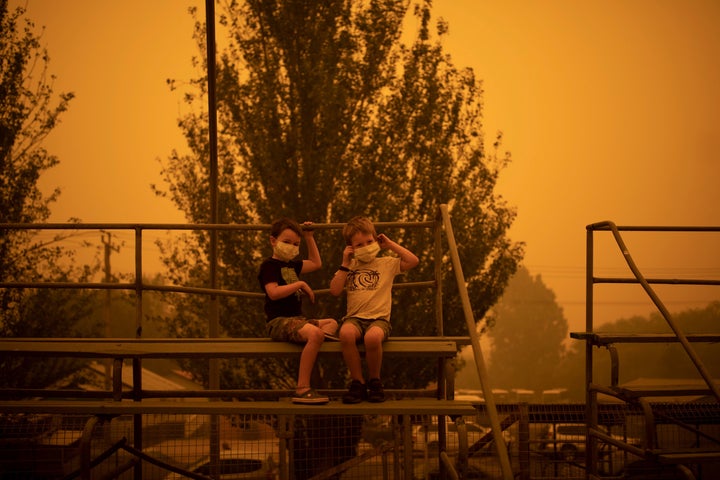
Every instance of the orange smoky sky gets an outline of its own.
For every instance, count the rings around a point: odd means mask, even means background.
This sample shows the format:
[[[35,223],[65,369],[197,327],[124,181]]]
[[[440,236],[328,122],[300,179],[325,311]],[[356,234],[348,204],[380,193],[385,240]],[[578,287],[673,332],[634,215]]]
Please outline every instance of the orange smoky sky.
[[[499,2],[472,0],[434,1],[434,14],[448,20],[450,29],[444,45],[458,67],[471,67],[483,82],[485,142],[491,145],[498,130],[504,134],[502,149],[512,153],[512,162],[502,174],[498,190],[519,213],[510,237],[527,243],[524,265],[554,291],[573,329],[581,329],[584,321],[585,225],[608,219],[620,225],[720,225],[718,182],[718,153],[720,149],[720,2],[713,0],[506,0]],[[100,0],[10,0],[10,7],[27,4],[28,16],[44,29],[43,42],[49,50],[56,91],[73,91],[77,95],[44,146],[62,162],[41,178],[44,190],[60,187],[63,193],[53,208],[52,221],[63,222],[74,216],[85,222],[184,222],[184,216],[167,200],[154,196],[149,184],[161,183],[159,159],[186,148],[176,122],[185,107],[179,94],[168,89],[166,78],[189,79],[194,75],[190,57],[197,54],[188,7],[204,8],[204,2],[185,0]],[[629,242],[631,253],[640,256],[640,268],[665,269],[672,274],[696,269],[720,278],[720,257],[717,236],[697,247],[685,237]],[[618,292],[600,298],[598,318],[608,320],[652,312],[652,304]],[[670,311],[702,306],[719,297],[717,289],[694,293],[679,291],[668,293]],[[611,269],[622,270],[623,264],[612,258]]]

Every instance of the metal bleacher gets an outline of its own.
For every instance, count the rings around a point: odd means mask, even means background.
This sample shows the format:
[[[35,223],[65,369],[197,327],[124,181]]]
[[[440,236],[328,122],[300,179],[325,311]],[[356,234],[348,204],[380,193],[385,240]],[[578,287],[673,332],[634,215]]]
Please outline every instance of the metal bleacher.
[[[638,478],[675,478],[694,479],[701,465],[720,463],[720,441],[715,432],[701,426],[718,424],[717,409],[710,415],[706,413],[695,418],[688,418],[688,404],[701,398],[720,403],[720,386],[694,347],[699,344],[717,344],[720,339],[720,318],[717,331],[699,333],[685,333],[681,325],[675,320],[651,285],[720,285],[718,279],[646,278],[637,266],[620,232],[641,232],[645,234],[668,232],[689,232],[697,235],[720,232],[720,228],[710,227],[621,227],[609,221],[587,225],[586,329],[582,332],[571,332],[571,338],[586,342],[586,361],[585,370],[587,393],[586,408],[587,434],[587,478],[598,479],[601,459],[598,454],[600,444],[611,445],[637,457],[637,472]],[[639,284],[660,313],[671,333],[604,332],[594,325],[595,290],[599,284]],[[623,344],[651,345],[679,343],[694,367],[698,377],[689,380],[681,379],[620,383],[620,357],[617,347]],[[638,409],[643,420],[642,439],[639,444],[612,437],[598,427],[598,411],[601,398],[623,402]],[[596,237],[600,234],[610,234],[632,275],[624,277],[596,277]],[[687,432],[695,439],[690,447],[680,447],[676,444],[667,445],[660,441],[658,432],[661,425],[672,425]],[[609,378],[609,385],[596,380],[600,375],[596,370],[597,356],[602,347],[610,355],[610,372],[601,378]],[[632,472],[626,468],[626,476]]]
[[[0,341],[0,356],[19,358],[68,358],[111,362],[109,388],[91,392],[61,388],[8,388],[0,390],[0,415],[48,414],[58,416],[89,416],[80,440],[81,462],[74,475],[93,479],[95,466],[116,452],[123,450],[131,454],[129,460],[102,475],[118,478],[125,472],[134,471],[135,478],[141,477],[142,462],[151,462],[176,473],[187,474],[147,454],[143,448],[148,415],[207,415],[213,420],[219,416],[270,415],[286,423],[299,416],[326,418],[338,416],[388,415],[397,420],[401,433],[394,441],[396,478],[413,478],[413,455],[410,437],[410,417],[460,418],[478,413],[473,402],[453,399],[454,360],[461,345],[471,345],[482,369],[482,357],[450,224],[447,207],[442,205],[435,221],[418,223],[410,226],[428,229],[436,243],[439,239],[438,230],[445,229],[466,317],[469,333],[467,337],[448,337],[443,335],[441,307],[428,314],[436,316],[438,336],[429,337],[392,337],[383,345],[384,354],[391,362],[393,357],[423,357],[437,360],[437,382],[423,391],[387,391],[391,399],[381,404],[344,405],[338,399],[341,392],[327,391],[332,402],[321,406],[296,405],[288,401],[287,392],[264,390],[236,390],[215,388],[211,380],[209,389],[160,391],[143,388],[143,361],[149,359],[199,358],[204,359],[273,357],[278,358],[298,357],[301,347],[264,338],[144,339],[98,338],[5,338]],[[94,455],[90,447],[100,425],[120,416],[133,417],[130,437],[114,438],[110,449]],[[503,468],[503,478],[513,478],[492,393],[485,396],[485,406]],[[122,288],[140,293],[158,288],[143,283],[142,260],[138,257],[134,284],[85,284],[86,288]],[[339,343],[328,341],[323,344],[320,356],[342,358]],[[428,281],[402,284],[403,288],[440,288],[440,280],[435,278]],[[281,452],[279,479],[293,478],[287,459]],[[455,469],[441,448],[437,453],[441,471]],[[278,438],[283,452],[291,451],[292,433],[284,433]],[[204,289],[177,287],[180,292],[206,294],[232,294]],[[135,251],[142,252],[142,225],[127,225],[137,232]],[[48,225],[43,228],[98,228],[99,225]],[[123,380],[126,365],[131,365],[132,383],[130,389]],[[219,440],[210,438],[214,459],[221,455]],[[38,285],[0,284],[2,288],[37,288]],[[341,224],[316,224],[313,228],[342,228]],[[219,421],[212,420],[211,432],[219,431]],[[264,229],[268,226],[235,226],[223,227]],[[335,467],[337,473],[353,465],[354,460],[345,466]],[[444,442],[444,423],[440,424],[440,441]],[[101,228],[126,228],[121,225],[106,225]],[[26,228],[19,225],[4,225],[3,228]],[[137,315],[142,317],[142,303],[140,299]],[[481,371],[480,375],[487,386],[486,373]],[[240,295],[254,295],[248,292],[236,292]],[[169,228],[154,225],[145,228]],[[51,285],[58,289],[69,285]],[[436,302],[443,296],[436,294]]]

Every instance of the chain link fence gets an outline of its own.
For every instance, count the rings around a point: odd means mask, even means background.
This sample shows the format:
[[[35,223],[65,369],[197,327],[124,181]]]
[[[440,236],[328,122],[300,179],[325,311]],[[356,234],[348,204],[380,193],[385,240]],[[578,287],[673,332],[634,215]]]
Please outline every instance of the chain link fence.
[[[241,479],[435,479],[439,478],[490,479],[503,478],[484,407],[479,404],[477,415],[454,418],[444,416],[302,415],[219,415],[216,423],[207,415],[142,415],[142,446],[133,445],[134,416],[95,417],[64,415],[0,415],[0,479],[49,479],[94,478],[133,479],[138,468],[144,480],[191,478]],[[585,478],[586,444],[585,406],[573,404],[499,404],[504,439],[509,452],[516,479]],[[658,405],[657,445],[685,449],[710,447],[720,436],[720,416],[717,402]],[[651,465],[611,444],[597,443],[597,456],[600,474],[609,478],[685,478],[671,466]],[[606,404],[599,410],[599,429],[618,440],[642,447],[645,433],[643,412],[623,404]],[[720,467],[714,463],[686,465],[697,479],[720,479]],[[443,471],[438,460],[440,448],[448,455],[454,471]],[[703,432],[692,434],[675,424],[679,420]],[[445,448],[441,447],[441,430],[445,430]]]

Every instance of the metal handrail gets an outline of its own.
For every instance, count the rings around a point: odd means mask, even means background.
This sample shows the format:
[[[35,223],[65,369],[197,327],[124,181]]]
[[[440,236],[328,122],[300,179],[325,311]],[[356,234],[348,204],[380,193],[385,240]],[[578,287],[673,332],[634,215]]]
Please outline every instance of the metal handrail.
[[[610,220],[587,225],[586,252],[586,332],[593,333],[594,285],[600,283],[631,283],[640,284],[660,312],[716,399],[720,400],[720,392],[702,361],[692,347],[687,337],[680,329],[661,300],[650,285],[652,284],[703,285],[720,285],[720,281],[712,279],[700,280],[645,278],[635,263],[619,231],[654,232],[720,232],[720,227],[658,227],[618,226]],[[603,278],[594,276],[594,252],[593,235],[594,231],[610,231],[625,260],[633,275],[629,278]],[[587,470],[589,477],[597,476],[597,440],[602,438],[592,433],[597,429],[598,419],[598,409],[597,396],[600,389],[594,387],[586,390],[586,417],[589,433],[586,438]],[[586,357],[585,374],[589,388],[592,383],[593,373],[593,344],[586,340]],[[612,372],[613,378],[617,379],[617,372]],[[646,409],[648,404],[640,402]],[[610,355],[616,355],[613,348]]]
[[[602,228],[610,230],[623,256],[635,279],[643,288],[676,336],[679,342],[717,400],[720,401],[720,390],[713,380],[711,375],[685,335],[674,320],[664,304],[636,265],[620,233],[620,228],[610,221],[606,221],[591,225],[587,228],[598,230]],[[687,227],[693,231],[720,231],[720,228],[710,227]],[[720,281],[702,280],[695,280],[696,284],[715,284],[720,285]],[[688,231],[678,227],[667,227],[662,231]],[[678,283],[689,283],[686,281],[674,281]],[[598,283],[594,277],[593,282]],[[649,231],[646,227],[645,231]]]
[[[35,231],[48,230],[135,231],[133,250],[135,255],[134,275],[135,281],[114,283],[102,282],[62,282],[40,281],[36,282],[14,281],[0,281],[0,288],[29,288],[119,290],[134,291],[136,298],[141,298],[142,292],[149,291],[190,294],[225,297],[263,298],[264,294],[260,292],[176,285],[156,285],[143,282],[143,231],[261,231],[270,230],[271,224],[191,224],[171,223],[167,224],[157,223],[94,223],[0,223],[0,230],[20,230]],[[387,222],[374,222],[375,228],[426,228],[431,230],[437,228],[437,221]],[[398,289],[413,288],[438,288],[440,283],[438,277],[431,280],[398,283],[393,287]],[[311,226],[315,230],[341,230],[345,223],[318,223]],[[436,306],[435,312],[437,327],[442,334],[441,304]],[[138,302],[136,313],[136,322],[140,323],[142,318],[142,302]],[[314,289],[316,295],[329,295],[329,289]],[[441,302],[441,296],[435,295],[436,301]],[[440,274],[437,267],[434,275]],[[439,258],[434,260],[438,264]]]

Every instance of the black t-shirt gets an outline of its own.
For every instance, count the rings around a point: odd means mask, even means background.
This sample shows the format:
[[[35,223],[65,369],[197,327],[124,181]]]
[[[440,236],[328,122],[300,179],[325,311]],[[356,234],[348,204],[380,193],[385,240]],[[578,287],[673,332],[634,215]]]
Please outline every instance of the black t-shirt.
[[[266,284],[275,282],[280,286],[289,284],[297,281],[303,265],[302,261],[294,261],[286,262],[272,258],[268,258],[261,264],[258,278],[262,289],[265,294],[265,312],[269,321],[277,317],[289,317],[302,315],[301,291],[278,300],[272,300],[268,297],[265,287]]]

